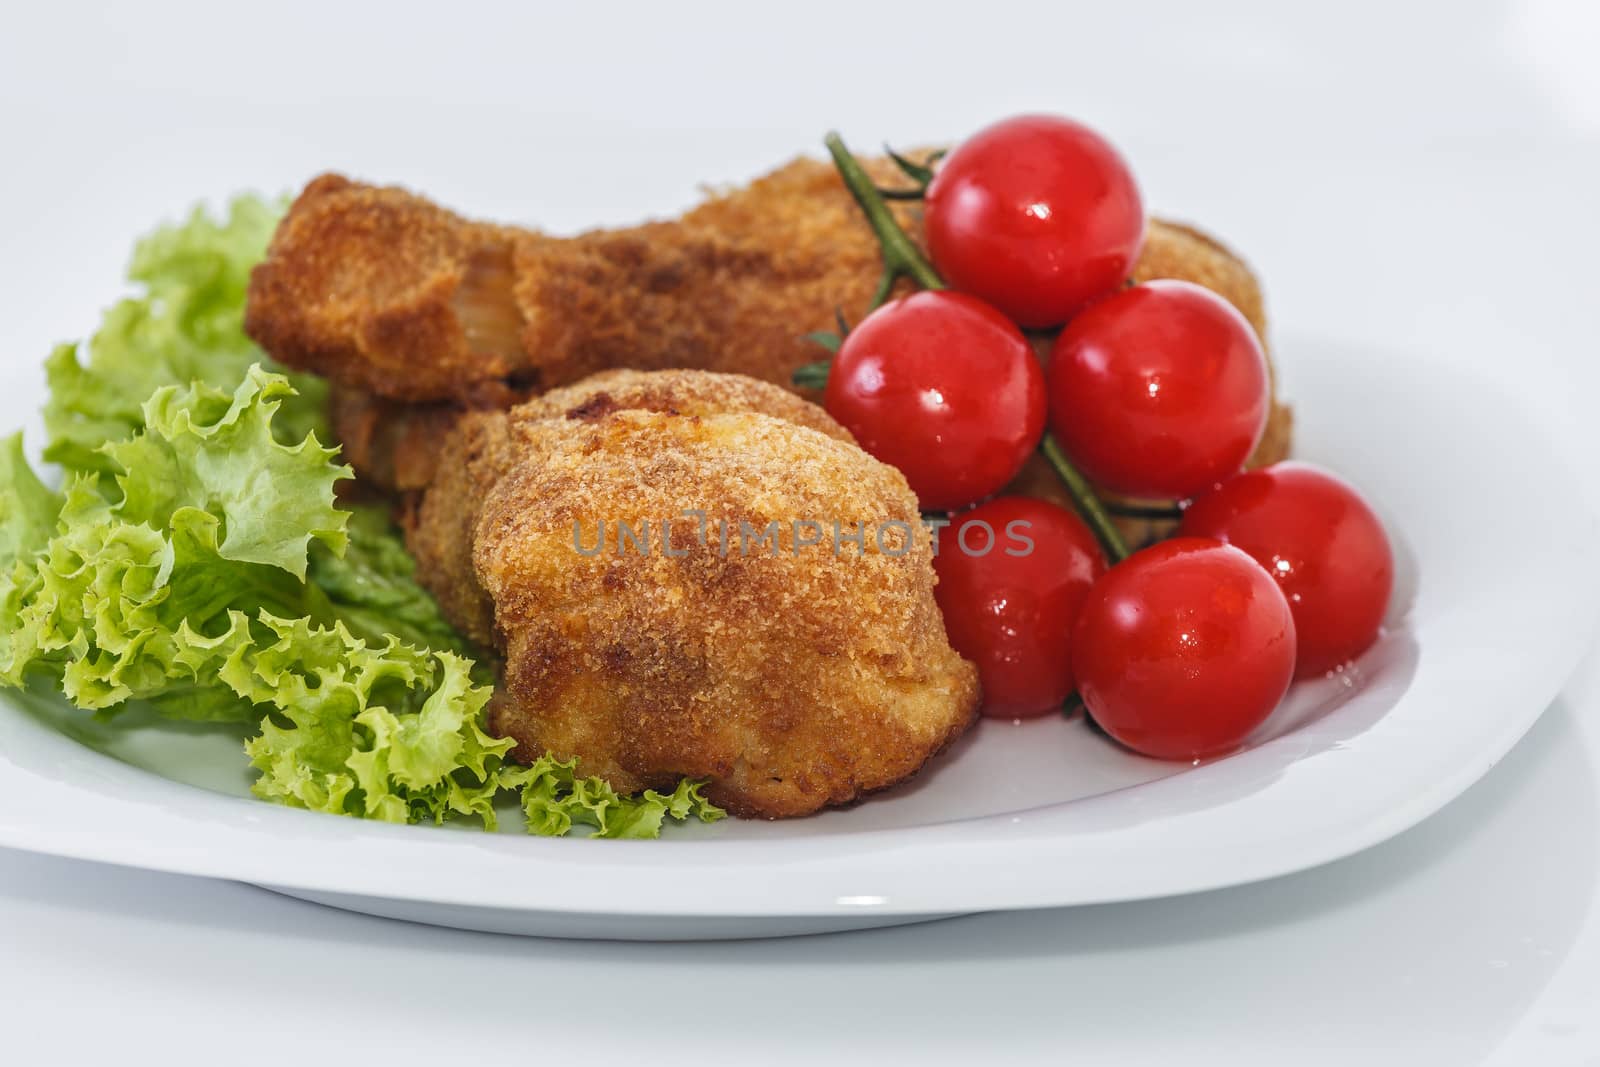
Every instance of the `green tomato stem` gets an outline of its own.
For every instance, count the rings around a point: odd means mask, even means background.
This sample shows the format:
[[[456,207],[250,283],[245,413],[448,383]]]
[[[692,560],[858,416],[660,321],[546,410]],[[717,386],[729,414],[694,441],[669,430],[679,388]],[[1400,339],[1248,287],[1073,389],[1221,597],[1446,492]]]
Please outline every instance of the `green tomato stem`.
[[[1177,521],[1183,517],[1183,508],[1177,504],[1124,504],[1112,502],[1105,504],[1106,510],[1114,516],[1155,521]]]
[[[1076,508],[1101,542],[1113,564],[1127,558],[1130,553],[1125,542],[1106,509],[1088,481],[1071,463],[1052,434],[1046,432],[1041,445],[1041,451],[1066,488]]]
[[[860,163],[849,151],[837,132],[828,132],[825,143],[845,185],[861,208],[879,241],[884,261],[884,274],[873,297],[872,308],[876,308],[886,301],[895,281],[900,277],[910,277],[925,289],[936,290],[945,288],[943,281],[894,218],[882,194]]]
[[[791,377],[791,382],[796,388],[817,389],[825,389],[831,367],[831,359],[824,359],[796,368]]]

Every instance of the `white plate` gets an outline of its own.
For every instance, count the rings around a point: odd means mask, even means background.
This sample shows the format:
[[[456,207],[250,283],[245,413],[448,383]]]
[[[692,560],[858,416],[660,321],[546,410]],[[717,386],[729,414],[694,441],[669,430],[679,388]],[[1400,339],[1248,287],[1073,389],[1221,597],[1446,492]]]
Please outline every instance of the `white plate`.
[[[1595,617],[1600,529],[1569,493],[1574,442],[1553,439],[1519,402],[1514,367],[1500,380],[1414,355],[1291,337],[1283,345],[1299,414],[1298,455],[1336,468],[1367,490],[1387,517],[1402,559],[1392,629],[1346,678],[1298,687],[1246,752],[1193,769],[1125,754],[1075,722],[987,723],[910,785],[850,810],[782,824],[730,821],[671,832],[660,842],[603,842],[375,824],[289,810],[250,800],[236,736],[161,726],[103,728],[52,700],[5,696],[0,712],[0,844],[49,853],[245,881],[342,907],[446,925],[533,934],[623,938],[748,937],[887,925],[961,913],[1147,898],[1243,883],[1310,867],[1375,844],[1418,822],[1467,788],[1508,750],[1550,702],[1586,647]],[[6,403],[3,424],[20,424],[38,397]]]

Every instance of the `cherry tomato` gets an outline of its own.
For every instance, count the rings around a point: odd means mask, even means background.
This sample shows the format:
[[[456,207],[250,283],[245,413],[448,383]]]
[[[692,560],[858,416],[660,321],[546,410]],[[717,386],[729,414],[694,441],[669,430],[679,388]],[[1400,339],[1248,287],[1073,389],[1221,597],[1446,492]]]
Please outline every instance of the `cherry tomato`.
[[[886,303],[850,331],[833,362],[824,394],[825,409],[851,431],[866,451],[901,470],[926,511],[959,508],[995,493],[1013,478],[1041,439],[1047,410],[1043,372],[1018,328],[993,308],[968,295],[943,290],[921,292]]]
[[[1136,553],[1107,572],[1086,597],[1074,635],[1073,655],[1080,696],[1098,724],[1120,743],[1156,758],[1187,760],[1219,755],[1236,748],[1278,705],[1293,678],[1296,643],[1294,622],[1286,597],[1266,571],[1243,551],[1210,538],[1176,538]]]
[[[1182,499],[1204,492],[1242,467],[1264,430],[1270,400],[1266,356],[1248,321],[1223,298],[1197,285],[1180,281],[1153,281],[1124,290],[1093,305],[1070,322],[1054,343],[1050,363],[1051,428],[1067,453],[1089,479],[1108,491],[1135,497]]]
[[[1393,552],[1380,520],[1355,489],[1329,472],[1299,462],[1285,462],[1236,476],[1186,509],[1179,534],[1214,538],[1232,544],[1255,558],[1282,587],[1295,619],[1298,642],[1297,676],[1318,676],[1358,656],[1377,638],[1394,585]]]
[[[1030,718],[1059,710],[1075,686],[1071,657],[1072,634],[1082,601],[1107,566],[1094,535],[1077,515],[1056,505],[1029,497],[1009,496],[993,500],[963,514],[941,532],[934,566],[939,580],[935,590],[952,647],[978,665],[984,698],[983,714],[997,718]]]
[[[1139,190],[1125,162],[1111,145],[1093,131],[1075,121],[1053,116],[1020,116],[992,125],[964,141],[944,160],[928,188],[925,201],[925,233],[933,262],[952,287],[981,296],[1026,328],[1059,325],[1089,301],[1111,292],[1129,276],[1143,241],[1145,218]]]

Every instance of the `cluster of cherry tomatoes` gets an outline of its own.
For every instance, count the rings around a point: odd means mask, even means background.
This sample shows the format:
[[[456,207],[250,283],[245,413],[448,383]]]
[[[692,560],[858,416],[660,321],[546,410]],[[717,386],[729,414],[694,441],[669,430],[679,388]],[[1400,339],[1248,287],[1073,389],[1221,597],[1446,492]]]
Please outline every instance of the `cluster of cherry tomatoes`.
[[[955,513],[936,560],[939,599],[953,646],[980,667],[987,715],[1018,720],[1057,711],[1075,691],[1101,728],[1136,751],[1162,758],[1197,760],[1236,748],[1278,705],[1293,680],[1336,670],[1375,641],[1394,584],[1392,553],[1380,521],[1355,490],[1328,472],[1291,461],[1242,472],[1264,429],[1271,398],[1266,357],[1251,326],[1235,308],[1207,289],[1183,281],[1128,282],[1146,231],[1141,195],[1123,159],[1101,136],[1070,119],[1030,116],[997,123],[963,143],[945,159],[925,189],[925,236],[934,267],[950,286],[888,301],[847,334],[833,362],[823,402],[868,451],[903,471],[925,510]],[[1121,545],[1096,535],[1078,514],[1045,501],[1001,493],[1049,432],[1072,467],[1100,489],[1130,497],[1183,503],[1177,536],[1122,558]],[[1025,522],[1030,550],[959,551],[986,539],[961,537],[967,524],[1001,531]],[[1060,327],[1045,369],[1021,330]]]

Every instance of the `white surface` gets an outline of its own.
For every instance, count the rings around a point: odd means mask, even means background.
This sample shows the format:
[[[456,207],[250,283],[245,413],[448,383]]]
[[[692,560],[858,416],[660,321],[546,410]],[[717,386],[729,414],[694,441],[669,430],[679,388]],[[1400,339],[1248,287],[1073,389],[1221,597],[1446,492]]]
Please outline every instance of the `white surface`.
[[[340,16],[328,5],[281,5],[236,23],[214,5],[177,16],[142,5],[105,12],[32,7],[0,33],[0,292],[6,293],[4,388],[37,381],[33,360],[103,304],[125,250],[106,238],[180,209],[172,197],[242,186],[290,187],[321,165],[410,180],[474,211],[565,227],[677,207],[715,169],[745,177],[837,124],[859,144],[944,137],[1021,106],[1068,109],[1108,129],[1132,157],[1156,208],[1197,218],[1246,250],[1267,279],[1274,318],[1306,337],[1378,336],[1447,361],[1491,345],[1547,389],[1526,415],[1586,434],[1599,381],[1592,310],[1600,118],[1594,14],[1580,4],[1340,5],[1317,14],[1178,3],[1062,10],[994,4],[964,15],[929,8],[892,20],[820,5],[727,15],[695,27],[675,8],[619,15],[410,12]],[[1577,1064],[1600,1058],[1595,779],[1600,687],[1593,664],[1522,747],[1457,805],[1386,846],[1291,879],[1186,900],[954,923],[785,943],[669,948],[519,942],[360,919],[231,886],[6,854],[0,860],[0,1037],[21,1063],[135,1054],[161,1036],[165,1063],[225,1049],[230,1059],[337,1046],[365,1022],[420,1059],[467,1047],[625,1055],[757,1053],[762,1062],[885,1058],[916,1044],[924,1062],[1004,1051],[1126,1063],[1295,1062],[1470,1063]],[[625,1008],[595,992],[638,989]]]
[[[658,843],[605,843],[479,834],[320,817],[217,791],[244,778],[236,732],[98,727],[54,700],[16,701],[0,719],[0,845],[169,871],[239,879],[359,910],[481,930],[561,936],[667,939],[742,937],[848,929],[955,913],[1141,899],[1250,882],[1341,858],[1412,826],[1475,782],[1543,712],[1590,643],[1600,599],[1600,522],[1567,495],[1585,438],[1552,436],[1521,413],[1529,389],[1489,351],[1465,350],[1450,363],[1365,342],[1315,344],[1289,336],[1278,347],[1300,386],[1296,451],[1351,478],[1388,518],[1399,561],[1391,631],[1344,675],[1297,687],[1245,752],[1198,767],[1141,759],[1060,718],[1025,724],[987,723],[906,787],[849,810],[778,824],[732,820],[670,832]],[[0,402],[0,424],[18,419],[39,397],[21,393]],[[1498,485],[1496,511],[1486,514],[1477,495],[1480,484]],[[1528,526],[1547,531],[1539,553],[1523,551]],[[1418,413],[1415,396],[1428,394],[1438,410]]]

